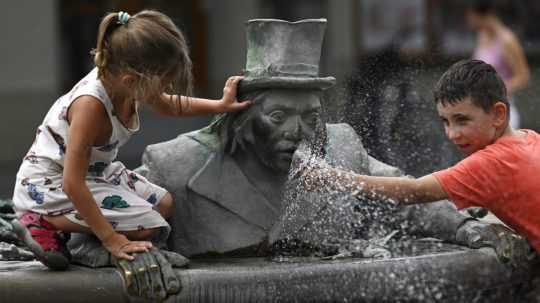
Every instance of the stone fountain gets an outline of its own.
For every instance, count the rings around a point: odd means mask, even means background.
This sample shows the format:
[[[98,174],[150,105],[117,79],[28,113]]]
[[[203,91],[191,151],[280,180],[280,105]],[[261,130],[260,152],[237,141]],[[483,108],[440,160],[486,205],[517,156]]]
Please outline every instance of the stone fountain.
[[[305,192],[288,175],[294,152],[302,141],[310,142],[316,153],[330,164],[357,173],[384,176],[402,176],[401,170],[381,162],[367,154],[358,136],[348,124],[325,124],[320,113],[324,91],[335,84],[334,77],[319,77],[319,63],[326,22],[325,18],[289,22],[281,20],[258,19],[247,22],[247,62],[238,97],[254,101],[254,105],[244,112],[218,116],[208,127],[182,135],[173,140],[149,146],[143,156],[143,165],[137,170],[173,194],[175,204],[169,248],[191,259],[190,267],[175,270],[183,287],[180,293],[168,300],[176,302],[397,302],[505,302],[525,285],[529,274],[526,268],[503,263],[492,248],[471,249],[471,236],[487,236],[482,233],[471,235],[467,228],[473,220],[461,214],[446,200],[423,207],[399,207],[390,202],[368,201],[344,191],[315,195]],[[68,302],[83,302],[90,299],[105,302],[136,302],[145,300],[127,295],[121,275],[114,268],[94,269],[74,266],[70,271],[51,273],[35,262],[7,262],[0,262],[0,281],[0,297],[0,301],[34,302],[43,299],[58,302],[54,294],[61,293]]]

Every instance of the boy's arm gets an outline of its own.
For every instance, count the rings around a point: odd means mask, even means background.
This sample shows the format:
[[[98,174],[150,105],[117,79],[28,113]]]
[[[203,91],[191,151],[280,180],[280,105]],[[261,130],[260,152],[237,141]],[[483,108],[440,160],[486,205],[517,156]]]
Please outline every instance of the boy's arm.
[[[252,104],[248,101],[238,102],[236,98],[238,83],[244,78],[240,76],[233,76],[228,79],[223,90],[223,96],[221,100],[214,100],[176,95],[171,95],[164,93],[161,95],[160,99],[151,104],[153,110],[158,113],[167,116],[194,116],[218,113],[239,111],[244,109]]]
[[[438,201],[449,198],[447,194],[437,180],[433,175],[429,175],[416,179],[404,177],[382,177],[359,175],[357,175],[352,178],[362,187],[362,191],[371,193],[389,198],[405,204],[409,204],[426,203]]]
[[[308,188],[322,188],[340,190],[346,189],[374,196],[389,198],[404,204],[409,204],[426,203],[443,200],[449,197],[437,180],[433,175],[429,175],[416,179],[405,177],[385,177],[361,175],[331,167],[325,163],[313,163],[315,168],[306,166],[300,169],[300,174],[304,175]]]
[[[381,161],[380,161],[373,157],[368,155],[368,161],[369,175],[374,176],[400,177],[404,177],[406,175],[405,174],[402,170],[397,167],[392,166]]]

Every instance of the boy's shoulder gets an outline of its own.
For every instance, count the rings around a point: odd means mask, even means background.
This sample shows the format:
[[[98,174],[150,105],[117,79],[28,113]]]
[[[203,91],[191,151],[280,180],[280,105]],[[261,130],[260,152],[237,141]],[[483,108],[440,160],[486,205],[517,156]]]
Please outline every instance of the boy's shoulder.
[[[520,170],[523,166],[536,165],[540,162],[540,155],[534,151],[539,147],[540,141],[540,134],[532,130],[521,130],[527,134],[526,137],[510,137],[502,138],[469,156],[460,162],[461,166],[468,167],[472,173],[477,172],[483,172],[487,169],[497,170],[500,172],[507,172],[511,174],[510,170],[515,169]]]
[[[534,148],[534,146],[540,142],[540,134],[533,130],[527,129],[521,129],[517,131],[523,133],[519,136],[505,137],[498,139],[494,144],[489,145],[486,149],[491,150],[495,149],[499,150],[516,151],[520,150],[525,151],[530,148]]]
[[[533,130],[527,129],[522,129],[522,131],[526,132],[528,136],[532,137],[529,139],[534,140],[537,142],[540,140],[540,134]]]

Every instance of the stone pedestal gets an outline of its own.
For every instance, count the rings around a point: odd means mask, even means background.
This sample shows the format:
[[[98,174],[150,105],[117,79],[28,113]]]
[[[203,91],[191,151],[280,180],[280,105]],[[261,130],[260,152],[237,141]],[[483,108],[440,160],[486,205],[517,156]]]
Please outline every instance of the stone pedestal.
[[[492,249],[469,250],[438,243],[436,253],[419,251],[417,256],[407,256],[383,260],[348,259],[333,261],[324,261],[309,259],[292,259],[285,262],[273,262],[259,258],[249,258],[206,260],[194,260],[188,269],[177,269],[183,288],[181,293],[175,298],[175,302],[329,302],[396,302],[515,302],[523,284],[529,280],[529,272],[514,270],[498,262]],[[136,298],[129,298],[125,293],[121,276],[113,267],[95,270],[74,266],[67,272],[50,272],[37,262],[0,262],[0,302],[101,302],[145,302]]]

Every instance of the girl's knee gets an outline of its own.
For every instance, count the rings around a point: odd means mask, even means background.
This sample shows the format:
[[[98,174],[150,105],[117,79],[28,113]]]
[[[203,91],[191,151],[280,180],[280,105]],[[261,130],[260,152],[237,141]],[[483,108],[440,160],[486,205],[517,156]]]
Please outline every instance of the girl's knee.
[[[172,215],[173,199],[171,194],[170,193],[166,193],[162,199],[159,202],[156,207],[159,212],[163,217],[167,219],[168,218]]]
[[[44,215],[43,218],[57,229],[61,231],[67,232],[84,233],[92,233],[92,231],[88,227],[77,224],[71,221],[64,216],[62,215],[54,216],[50,216]]]

